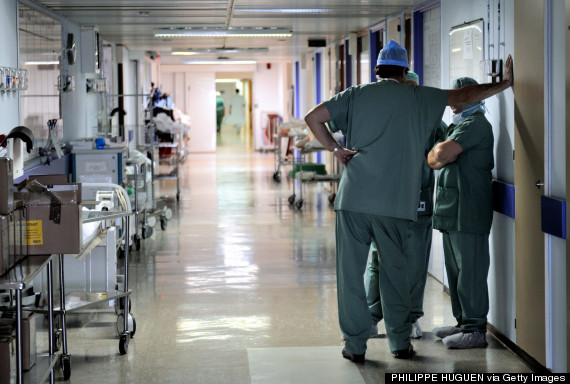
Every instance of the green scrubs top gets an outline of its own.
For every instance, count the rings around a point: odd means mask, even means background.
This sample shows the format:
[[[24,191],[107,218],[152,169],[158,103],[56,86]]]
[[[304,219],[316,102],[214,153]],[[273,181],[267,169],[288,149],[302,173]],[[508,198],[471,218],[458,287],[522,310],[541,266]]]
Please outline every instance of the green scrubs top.
[[[339,130],[346,136],[346,148],[360,151],[349,162],[343,172],[335,202],[335,210],[345,210],[411,220],[416,220],[420,194],[421,166],[424,155],[424,147],[435,125],[440,121],[447,103],[448,91],[429,87],[408,85],[388,80],[351,87],[335,96],[325,103],[334,123],[332,129]]]
[[[438,125],[434,129],[430,135],[426,145],[426,149],[422,167],[421,191],[418,209],[418,215],[417,222],[421,224],[431,224],[433,209],[433,200],[435,179],[434,170],[429,167],[427,163],[427,155],[437,142],[441,138],[446,134],[447,126],[443,121],[440,121]]]
[[[490,232],[493,214],[492,203],[492,179],[491,172],[494,166],[493,150],[494,142],[492,127],[481,111],[467,117],[457,125],[450,125],[445,136],[441,141],[449,139],[453,140],[460,144],[463,150],[455,162],[447,164],[439,171],[433,220],[434,229],[485,234]]]

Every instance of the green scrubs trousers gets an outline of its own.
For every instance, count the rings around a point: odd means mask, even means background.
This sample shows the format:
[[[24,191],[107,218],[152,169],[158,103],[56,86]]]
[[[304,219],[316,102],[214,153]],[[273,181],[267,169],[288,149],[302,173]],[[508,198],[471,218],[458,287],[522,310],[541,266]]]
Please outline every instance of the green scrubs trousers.
[[[410,233],[410,220],[339,210],[336,215],[337,281],[338,308],[340,328],[346,340],[345,345],[348,352],[355,354],[364,354],[372,323],[372,319],[367,303],[363,277],[366,267],[370,245],[373,240],[378,248],[379,258],[379,272],[380,294],[382,298],[382,311],[388,337],[389,348],[393,352],[408,348],[410,344],[411,323],[410,308],[410,290],[408,280],[408,261],[404,252],[404,245]]]
[[[411,321],[414,322],[424,315],[423,308],[423,301],[432,240],[432,225],[430,220],[425,223],[412,223],[412,235],[407,240],[405,247],[405,254],[408,261],[408,268],[410,288]],[[371,247],[372,254],[368,263],[365,282],[367,295],[367,301],[374,325],[383,319],[382,307],[379,285],[379,257],[377,249],[374,242]]]
[[[486,332],[487,318],[489,307],[487,280],[490,262],[488,239],[488,234],[482,234],[452,231],[448,232],[442,230],[445,264],[450,292],[453,315],[461,326],[462,330],[468,332]]]

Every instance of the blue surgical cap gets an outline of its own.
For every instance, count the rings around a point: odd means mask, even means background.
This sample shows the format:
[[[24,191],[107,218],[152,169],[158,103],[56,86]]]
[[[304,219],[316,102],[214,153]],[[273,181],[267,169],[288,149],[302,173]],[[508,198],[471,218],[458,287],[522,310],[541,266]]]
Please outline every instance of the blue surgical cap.
[[[419,84],[419,76],[415,72],[409,71],[408,70],[406,77],[406,81],[412,81],[418,84]]]
[[[468,77],[462,77],[456,79],[452,81],[451,86],[452,89],[459,89],[469,85],[475,85],[479,83],[472,78]],[[475,113],[473,112],[479,111],[484,112],[483,106],[485,101],[479,101],[474,103],[462,105],[462,111],[468,111],[469,109],[470,114]],[[475,108],[479,106],[481,108]]]
[[[379,53],[377,61],[377,65],[393,65],[403,67],[408,67],[408,58],[406,49],[400,46],[399,44],[392,40],[390,40],[383,48]]]

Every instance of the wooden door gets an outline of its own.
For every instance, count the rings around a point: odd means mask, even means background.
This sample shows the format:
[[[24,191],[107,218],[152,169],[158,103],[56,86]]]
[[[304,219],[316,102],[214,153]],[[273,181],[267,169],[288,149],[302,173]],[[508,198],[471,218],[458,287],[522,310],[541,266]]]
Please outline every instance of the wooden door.
[[[516,343],[541,364],[546,365],[545,342],[545,288],[544,235],[541,229],[541,196],[544,190],[536,187],[537,180],[544,181],[544,9],[543,1],[529,0],[517,0],[514,11],[515,39],[514,64],[515,82],[514,88],[515,102],[515,216],[515,254],[516,310]]]

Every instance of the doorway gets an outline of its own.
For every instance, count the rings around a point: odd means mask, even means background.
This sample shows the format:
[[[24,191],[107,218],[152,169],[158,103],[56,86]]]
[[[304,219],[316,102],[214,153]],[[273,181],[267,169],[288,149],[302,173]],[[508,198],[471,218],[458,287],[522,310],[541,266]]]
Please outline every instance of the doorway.
[[[251,115],[252,107],[252,94],[251,79],[242,77],[228,78],[222,78],[217,75],[215,87],[216,93],[217,146],[237,145],[250,147],[252,142],[252,119]]]

